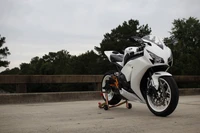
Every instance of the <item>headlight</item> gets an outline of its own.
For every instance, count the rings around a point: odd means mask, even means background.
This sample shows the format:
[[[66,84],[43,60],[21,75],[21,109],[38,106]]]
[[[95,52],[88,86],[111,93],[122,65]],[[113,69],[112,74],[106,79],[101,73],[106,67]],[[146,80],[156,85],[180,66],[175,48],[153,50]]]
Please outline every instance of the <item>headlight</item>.
[[[164,62],[163,58],[162,58],[151,52],[147,50],[147,51],[150,55],[150,56],[153,58],[149,60],[152,62],[152,64],[159,63],[164,63]]]
[[[171,54],[169,58],[168,57],[168,62],[169,66],[172,66],[173,64],[173,55],[171,51]]]

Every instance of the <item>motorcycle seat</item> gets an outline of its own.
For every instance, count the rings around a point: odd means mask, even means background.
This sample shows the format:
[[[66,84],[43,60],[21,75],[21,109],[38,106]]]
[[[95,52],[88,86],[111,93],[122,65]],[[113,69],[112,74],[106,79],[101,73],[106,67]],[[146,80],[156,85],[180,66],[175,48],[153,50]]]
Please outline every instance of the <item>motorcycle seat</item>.
[[[123,54],[118,53],[116,54],[112,53],[114,54],[110,55],[110,60],[113,62],[122,62],[123,60],[123,56],[124,58]]]

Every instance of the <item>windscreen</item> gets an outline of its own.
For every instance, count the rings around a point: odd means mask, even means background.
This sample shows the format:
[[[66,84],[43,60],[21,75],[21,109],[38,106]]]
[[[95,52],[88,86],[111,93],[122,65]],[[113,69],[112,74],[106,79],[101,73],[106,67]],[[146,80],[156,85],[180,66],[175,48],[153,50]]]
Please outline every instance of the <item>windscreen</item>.
[[[163,49],[164,44],[162,40],[155,36],[151,35],[146,35],[148,36],[144,36],[142,39],[145,41],[151,42],[157,45],[161,48]]]

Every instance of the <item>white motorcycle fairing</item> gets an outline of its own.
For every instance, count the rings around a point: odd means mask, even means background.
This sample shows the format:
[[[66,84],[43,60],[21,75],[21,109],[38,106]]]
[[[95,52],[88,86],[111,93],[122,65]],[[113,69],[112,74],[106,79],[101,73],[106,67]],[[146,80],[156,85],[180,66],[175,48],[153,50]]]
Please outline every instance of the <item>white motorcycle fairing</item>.
[[[122,67],[121,72],[125,75],[127,82],[130,82],[131,89],[133,90],[135,94],[129,92],[122,88],[119,93],[124,97],[132,101],[136,100],[141,102],[144,103],[146,102],[144,97],[142,94],[140,87],[141,80],[148,69],[155,66],[164,65],[169,66],[168,63],[169,58],[171,55],[171,51],[167,46],[163,45],[162,44],[162,49],[160,46],[153,44],[149,45],[147,44],[144,49],[143,51],[137,51],[138,47],[129,47],[125,49],[124,54],[124,56],[122,60],[117,62],[116,63]],[[159,85],[159,80],[158,82],[159,77],[166,76],[173,76],[167,72],[163,71],[160,72],[156,72],[151,76],[153,84],[156,89],[158,89]],[[120,58],[123,54],[117,53],[115,52],[117,51],[105,51],[104,53],[108,58],[110,62],[112,62],[111,57],[115,55],[116,56],[120,56]],[[157,60],[153,58],[155,57],[162,57],[162,62],[159,62],[159,58],[157,63],[152,63],[151,60]],[[126,55],[127,55],[133,56],[129,59],[131,60],[126,61]],[[148,40],[144,39],[143,40],[148,43],[153,43]]]

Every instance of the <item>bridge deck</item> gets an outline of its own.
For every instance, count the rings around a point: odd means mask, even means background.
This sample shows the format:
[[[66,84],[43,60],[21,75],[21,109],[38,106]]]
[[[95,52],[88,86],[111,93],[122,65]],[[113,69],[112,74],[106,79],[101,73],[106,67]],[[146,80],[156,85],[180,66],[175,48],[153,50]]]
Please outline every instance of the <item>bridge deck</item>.
[[[49,133],[102,133],[131,133],[129,132],[138,133],[180,133],[199,133],[200,129],[200,94],[195,96],[181,96],[178,107],[174,113],[168,117],[164,118],[155,116],[148,110],[146,105],[139,103],[132,103],[134,107],[130,110],[126,109],[123,105],[117,108],[113,108],[108,111],[104,111],[104,110],[97,107],[97,101],[83,101],[69,102],[49,103],[27,104],[4,105],[0,105],[0,133],[34,133],[38,132]]]

